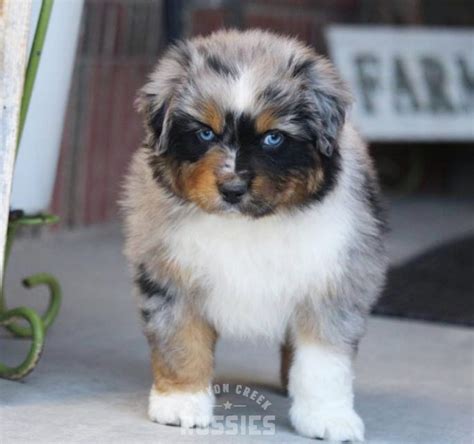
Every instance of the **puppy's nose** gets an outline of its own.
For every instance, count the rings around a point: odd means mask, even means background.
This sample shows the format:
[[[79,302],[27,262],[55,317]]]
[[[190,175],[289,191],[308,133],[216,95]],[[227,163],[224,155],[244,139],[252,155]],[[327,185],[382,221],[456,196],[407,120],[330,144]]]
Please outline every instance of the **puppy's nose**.
[[[219,188],[220,193],[225,201],[232,204],[236,204],[240,202],[248,189],[248,183],[241,181],[237,182],[230,182],[222,184]]]

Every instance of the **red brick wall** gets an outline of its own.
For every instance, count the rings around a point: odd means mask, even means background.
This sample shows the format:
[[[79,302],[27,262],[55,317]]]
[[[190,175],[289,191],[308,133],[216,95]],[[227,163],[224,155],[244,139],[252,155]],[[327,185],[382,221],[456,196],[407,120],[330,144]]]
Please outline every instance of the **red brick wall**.
[[[86,0],[76,61],[66,117],[57,177],[52,205],[52,210],[61,217],[61,225],[71,227],[111,221],[117,218],[117,201],[121,181],[132,152],[136,149],[142,137],[142,125],[132,105],[138,88],[145,82],[146,76],[156,62],[163,45],[161,2],[144,0]]]
[[[315,46],[320,51],[325,51],[324,27],[332,23],[361,23],[403,25],[474,26],[474,2],[470,0],[451,0],[447,1],[437,0],[242,0],[238,2],[240,6],[240,16],[237,21],[242,28],[258,27],[296,36]],[[187,35],[205,34],[225,26],[235,26],[235,8],[224,7],[230,2],[220,2],[221,6],[212,8],[203,6],[189,7],[186,31]],[[206,2],[211,5],[217,2]],[[207,3],[200,1],[200,5]]]
[[[360,23],[375,20],[379,22],[393,23],[399,21],[406,23],[416,23],[420,2],[415,0],[390,1],[362,0],[246,0],[241,2],[241,28],[262,28],[298,37],[312,45],[319,51],[325,52],[324,29],[327,24],[334,23]],[[187,31],[189,35],[205,34],[222,27],[233,25],[232,10],[224,7],[212,8],[205,8],[201,7],[190,10]],[[404,7],[400,8],[402,16],[398,19],[395,4],[404,3]]]

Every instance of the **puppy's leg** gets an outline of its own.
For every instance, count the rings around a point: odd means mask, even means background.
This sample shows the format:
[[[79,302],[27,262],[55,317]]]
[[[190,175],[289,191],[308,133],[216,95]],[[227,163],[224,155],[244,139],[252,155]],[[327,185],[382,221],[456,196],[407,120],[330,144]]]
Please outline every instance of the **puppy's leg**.
[[[178,290],[157,284],[147,275],[147,285],[139,285],[141,310],[145,331],[151,350],[153,384],[150,394],[148,411],[150,419],[158,423],[180,425],[188,428],[196,426],[205,427],[211,422],[214,398],[211,388],[211,382],[213,370],[213,358],[216,333],[179,294]]]
[[[280,365],[280,377],[282,386],[284,391],[287,392],[288,390],[289,372],[293,358],[294,350],[291,342],[288,337],[281,346],[280,351],[281,360]]]
[[[322,438],[334,441],[362,441],[364,437],[364,424],[353,408],[353,392],[352,383],[353,379],[352,360],[353,350],[348,346],[342,345],[339,341],[330,339],[324,332],[324,323],[320,318],[314,317],[317,327],[308,328],[308,316],[306,312],[304,321],[301,316],[295,323],[293,340],[294,354],[289,374],[289,393],[292,399],[292,406],[290,410],[290,420],[299,434],[313,438]]]
[[[175,334],[163,341],[156,337],[149,340],[151,348],[153,377],[154,383],[150,393],[149,404],[149,416],[153,421],[165,424],[175,424],[184,427],[206,427],[211,421],[214,398],[211,388],[211,381],[213,369],[213,351],[215,340],[215,333],[203,320],[190,316],[185,318],[183,323]]]

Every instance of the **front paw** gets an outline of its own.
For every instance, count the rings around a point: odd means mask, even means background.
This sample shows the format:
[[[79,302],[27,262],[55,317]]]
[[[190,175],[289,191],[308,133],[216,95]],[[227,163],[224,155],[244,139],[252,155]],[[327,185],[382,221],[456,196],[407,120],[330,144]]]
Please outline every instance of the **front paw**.
[[[318,438],[341,442],[346,441],[364,441],[364,425],[361,419],[352,407],[344,406],[335,406],[325,407],[319,406],[313,409],[307,405],[302,405],[295,402],[290,410],[290,418],[293,426],[299,434],[312,438]]]
[[[206,427],[211,423],[214,400],[214,396],[211,390],[200,391],[192,393],[188,392],[159,393],[152,386],[149,399],[149,406],[148,413],[151,420],[158,423],[170,425],[178,425],[185,428],[200,427]]]

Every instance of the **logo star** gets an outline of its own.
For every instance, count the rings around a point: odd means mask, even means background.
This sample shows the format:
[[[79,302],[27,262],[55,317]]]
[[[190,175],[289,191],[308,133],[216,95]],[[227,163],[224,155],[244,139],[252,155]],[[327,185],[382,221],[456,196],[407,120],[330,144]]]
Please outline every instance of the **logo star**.
[[[228,401],[227,400],[224,404],[223,402],[223,406],[225,410],[230,410],[232,406],[232,403]]]

